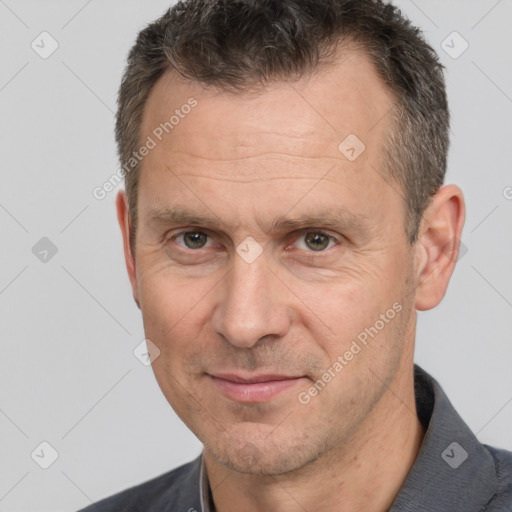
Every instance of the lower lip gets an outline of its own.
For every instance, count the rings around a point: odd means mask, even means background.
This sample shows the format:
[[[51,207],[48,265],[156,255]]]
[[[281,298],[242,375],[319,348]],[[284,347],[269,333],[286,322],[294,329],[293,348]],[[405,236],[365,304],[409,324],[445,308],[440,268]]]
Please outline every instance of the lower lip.
[[[262,403],[270,400],[281,393],[293,387],[305,378],[298,378],[282,380],[253,383],[243,383],[235,382],[211,376],[212,381],[221,392],[230,399],[241,402],[252,403]]]

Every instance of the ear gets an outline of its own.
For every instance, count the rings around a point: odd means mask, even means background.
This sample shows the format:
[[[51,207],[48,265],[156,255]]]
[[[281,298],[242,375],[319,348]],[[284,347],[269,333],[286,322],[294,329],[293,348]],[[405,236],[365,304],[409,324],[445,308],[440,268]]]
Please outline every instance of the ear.
[[[419,237],[415,249],[415,275],[416,279],[415,302],[415,308],[420,311],[432,309],[440,303],[445,294],[459,254],[461,236],[465,218],[464,196],[460,188],[454,185],[445,185],[438,190],[424,214],[420,227]]]
[[[140,308],[138,289],[136,271],[135,256],[132,249],[131,239],[132,229],[127,197],[125,192],[121,190],[118,193],[116,199],[116,204],[117,216],[122,235],[125,261],[130,282],[132,287],[133,297],[139,308]]]

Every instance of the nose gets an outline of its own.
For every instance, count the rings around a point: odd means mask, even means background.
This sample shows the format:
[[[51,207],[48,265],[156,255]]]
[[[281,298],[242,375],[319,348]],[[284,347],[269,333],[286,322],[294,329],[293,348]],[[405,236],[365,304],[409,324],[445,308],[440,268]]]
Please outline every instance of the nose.
[[[269,268],[264,253],[255,261],[249,264],[235,253],[232,270],[227,274],[220,287],[220,299],[213,314],[212,321],[214,331],[222,336],[232,345],[243,348],[249,348],[253,346],[260,340],[267,337],[277,338],[285,335],[290,327],[290,312],[286,304],[287,297],[284,287]]]

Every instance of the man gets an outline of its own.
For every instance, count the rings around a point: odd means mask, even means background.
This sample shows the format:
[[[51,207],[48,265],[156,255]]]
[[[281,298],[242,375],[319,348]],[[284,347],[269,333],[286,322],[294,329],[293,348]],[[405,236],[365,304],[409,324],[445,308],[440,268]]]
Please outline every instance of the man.
[[[155,376],[170,405],[205,446],[201,456],[189,464],[89,507],[86,511],[373,511],[512,511],[512,454],[480,444],[452,407],[437,382],[413,363],[417,310],[429,310],[441,302],[454,269],[465,215],[462,191],[454,185],[444,185],[449,122],[442,70],[434,52],[395,7],[370,0],[190,0],[179,3],[141,33],[131,53],[120,91],[116,133],[127,190],[117,196],[117,210],[124,241],[125,258],[134,298],[141,309]]]

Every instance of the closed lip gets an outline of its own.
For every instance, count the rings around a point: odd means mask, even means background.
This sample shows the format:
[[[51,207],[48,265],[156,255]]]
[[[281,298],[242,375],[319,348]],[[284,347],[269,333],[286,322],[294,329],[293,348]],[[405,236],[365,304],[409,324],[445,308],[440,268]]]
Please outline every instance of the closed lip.
[[[264,403],[270,401],[274,398],[292,388],[302,381],[302,377],[279,374],[242,375],[234,373],[218,373],[208,375],[211,379],[216,389],[228,398],[237,402],[246,403]]]
[[[278,374],[266,374],[246,376],[242,376],[237,374],[227,373],[218,373],[216,374],[209,374],[214,378],[221,379],[232,382],[236,383],[245,384],[251,384],[297,379],[304,376],[293,376]]]

